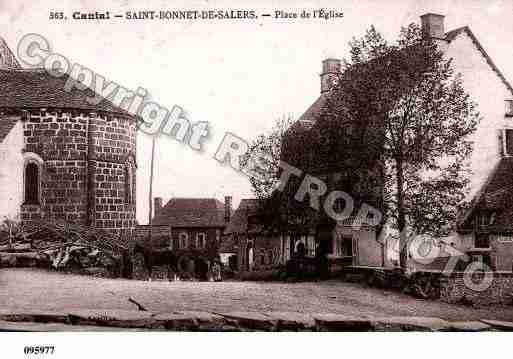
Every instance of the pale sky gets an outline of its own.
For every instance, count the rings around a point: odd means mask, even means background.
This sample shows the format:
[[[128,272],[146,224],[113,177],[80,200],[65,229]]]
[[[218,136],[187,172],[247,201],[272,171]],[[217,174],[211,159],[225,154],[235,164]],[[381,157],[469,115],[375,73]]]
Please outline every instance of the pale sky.
[[[206,141],[204,153],[198,153],[170,138],[162,137],[159,142],[153,195],[163,197],[166,201],[171,197],[215,197],[222,200],[225,195],[232,195],[236,206],[240,199],[253,196],[247,178],[213,159],[213,155],[227,130],[249,140],[270,127],[275,119],[285,114],[298,118],[319,95],[321,62],[326,57],[347,58],[347,43],[354,36],[360,36],[372,24],[390,40],[394,39],[402,25],[420,21],[419,16],[429,11],[445,15],[445,31],[468,24],[485,49],[509,81],[513,81],[513,0],[381,0],[277,1],[265,0],[227,1],[162,0],[130,1],[13,1],[0,0],[0,34],[14,51],[22,36],[31,32],[41,34],[49,40],[53,50],[132,90],[142,87],[149,90],[154,101],[169,108],[176,104],[188,110],[192,121],[209,121],[212,137]],[[115,13],[143,10],[228,9],[253,9],[260,13],[284,10],[299,12],[303,9],[322,8],[344,11],[344,19],[279,20],[275,19],[205,21],[113,20],[104,22],[48,21],[50,11],[64,11],[70,19],[74,11],[108,11]],[[137,198],[139,223],[147,223],[149,176],[151,141],[142,133],[138,138],[138,178]]]

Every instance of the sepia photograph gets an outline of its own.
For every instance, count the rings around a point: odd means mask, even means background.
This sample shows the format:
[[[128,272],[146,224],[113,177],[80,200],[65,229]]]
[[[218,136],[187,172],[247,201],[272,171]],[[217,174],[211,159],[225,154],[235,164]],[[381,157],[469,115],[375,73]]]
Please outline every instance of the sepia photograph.
[[[64,333],[94,332],[98,342],[127,343],[126,335],[169,343],[191,339],[191,347],[220,337],[222,351],[231,345],[249,345],[256,334],[302,332],[290,346],[300,350],[302,340],[315,337],[343,345],[396,338],[399,332],[444,332],[439,339],[450,344],[457,332],[476,332],[497,337],[513,330],[513,2],[509,0],[329,0],[241,1],[88,0],[53,2],[0,0],[0,213],[0,333],[0,349],[14,337],[12,357],[70,357]],[[244,333],[239,344],[227,332]],[[46,340],[34,333],[54,333]],[[306,357],[332,353],[311,351]],[[193,342],[190,332],[203,332]]]

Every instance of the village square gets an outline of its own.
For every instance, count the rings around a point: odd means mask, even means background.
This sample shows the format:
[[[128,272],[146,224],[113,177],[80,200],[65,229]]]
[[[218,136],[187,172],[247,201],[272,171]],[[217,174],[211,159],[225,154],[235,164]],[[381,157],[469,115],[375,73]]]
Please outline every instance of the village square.
[[[112,330],[116,328],[150,330],[403,330],[462,331],[513,330],[513,87],[473,31],[471,25],[448,29],[444,14],[424,13],[412,24],[398,24],[395,42],[387,42],[373,25],[363,34],[355,33],[347,54],[319,59],[317,67],[293,76],[315,76],[320,71],[317,96],[297,119],[287,115],[279,117],[268,132],[256,133],[252,139],[227,130],[212,155],[205,151],[216,124],[196,120],[178,104],[159,104],[141,87],[134,92],[53,51],[46,38],[32,33],[13,45],[0,37],[0,299],[0,330]],[[159,146],[171,141],[207,158],[228,176],[240,176],[250,184],[253,196],[239,197],[235,188],[212,181],[211,197],[186,196],[176,184],[167,185],[158,167],[175,156],[174,152],[158,158]],[[210,177],[209,168],[196,168],[197,176]],[[276,18],[292,17],[288,13],[276,11]],[[142,166],[150,172],[140,181]],[[330,11],[330,16],[340,18],[345,14]],[[139,202],[145,202],[144,213],[139,212]],[[139,151],[149,155],[141,163]]]

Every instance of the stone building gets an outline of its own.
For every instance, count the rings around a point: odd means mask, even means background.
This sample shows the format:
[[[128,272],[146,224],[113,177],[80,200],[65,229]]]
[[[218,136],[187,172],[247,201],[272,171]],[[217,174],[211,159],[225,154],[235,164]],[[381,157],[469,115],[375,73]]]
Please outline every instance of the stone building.
[[[194,270],[197,277],[204,277],[212,261],[220,259],[219,249],[221,244],[222,235],[230,219],[232,211],[231,197],[226,195],[224,204],[215,198],[172,198],[164,206],[161,198],[154,198],[154,217],[152,221],[152,241],[151,246],[155,248],[171,248],[178,258],[179,271],[185,271],[189,261],[194,262]],[[142,241],[148,241],[150,226],[137,226],[137,236]]]
[[[294,256],[299,246],[303,247],[307,257],[326,256],[330,264],[328,269],[335,271],[346,265],[361,266],[383,266],[385,259],[385,247],[378,241],[382,226],[377,225],[373,226],[364,223],[358,216],[359,209],[364,204],[381,210],[383,190],[382,163],[379,155],[371,152],[365,145],[367,138],[359,139],[357,132],[364,127],[356,128],[355,124],[350,122],[343,123],[344,134],[339,137],[331,135],[331,139],[342,157],[329,150],[326,144],[330,140],[319,124],[323,123],[324,110],[331,94],[330,90],[334,79],[339,77],[341,65],[340,60],[331,58],[322,61],[322,72],[320,76],[320,95],[316,100],[291,127],[284,139],[282,147],[282,160],[326,185],[326,194],[335,191],[343,191],[351,196],[353,203],[353,211],[348,218],[341,220],[334,219],[321,210],[304,215],[311,217],[308,224],[296,226],[298,230],[289,230],[284,236],[283,256],[285,261]],[[294,202],[293,198],[299,187],[299,182],[304,181],[304,177],[297,179],[296,184],[289,180],[289,201]],[[334,203],[334,212],[341,212],[345,202],[341,200]],[[365,153],[365,160],[363,164],[358,159],[364,157],[361,153]],[[305,197],[303,203],[309,203],[309,197]]]
[[[258,199],[242,199],[238,207],[235,211],[224,233],[223,242],[234,243],[233,247],[235,250],[237,258],[237,266],[239,271],[267,270],[285,263],[286,259],[284,255],[288,248],[285,246],[289,243],[280,235],[272,236],[264,232],[261,224],[260,224],[258,207],[260,204]]]
[[[0,40],[0,218],[26,221],[35,220],[61,220],[89,226],[119,234],[131,233],[134,229],[136,209],[136,118],[105,99],[97,105],[91,105],[87,99],[96,95],[91,89],[65,91],[64,86],[67,80],[67,75],[57,78],[40,69],[22,69],[3,40]]]

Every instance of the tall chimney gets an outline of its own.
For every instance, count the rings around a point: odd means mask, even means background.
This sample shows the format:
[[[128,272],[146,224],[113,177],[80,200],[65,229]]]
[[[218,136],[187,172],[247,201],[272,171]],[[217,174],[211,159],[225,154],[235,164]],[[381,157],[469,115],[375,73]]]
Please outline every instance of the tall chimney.
[[[155,197],[154,200],[154,215],[155,217],[159,214],[161,210],[163,205],[163,201],[161,197]]]
[[[440,39],[445,39],[444,22],[444,16],[442,15],[432,13],[428,13],[420,16],[421,20],[421,26],[423,34],[430,37]]]
[[[320,76],[321,78],[321,93],[329,92],[335,82],[338,78],[339,73],[340,75],[341,61],[338,59],[329,58],[322,61],[322,72]]]
[[[231,217],[232,201],[232,197],[230,196],[225,196],[224,211],[225,212],[224,214],[225,222],[227,223],[229,222]]]

